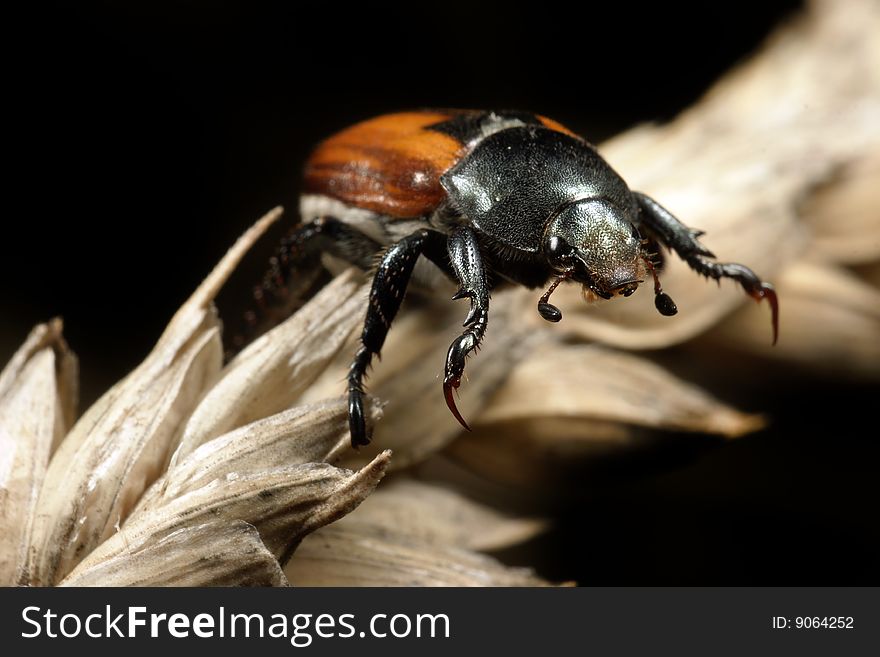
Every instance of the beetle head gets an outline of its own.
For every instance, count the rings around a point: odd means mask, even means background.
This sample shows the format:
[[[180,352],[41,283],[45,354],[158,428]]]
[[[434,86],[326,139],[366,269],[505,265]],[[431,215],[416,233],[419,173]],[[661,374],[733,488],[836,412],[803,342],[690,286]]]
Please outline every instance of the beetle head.
[[[644,279],[645,271],[642,255],[641,240],[635,227],[626,217],[625,212],[606,200],[597,198],[588,198],[568,204],[552,218],[545,229],[543,249],[548,262],[557,272],[582,284],[585,290],[608,300],[615,295],[630,296]]]

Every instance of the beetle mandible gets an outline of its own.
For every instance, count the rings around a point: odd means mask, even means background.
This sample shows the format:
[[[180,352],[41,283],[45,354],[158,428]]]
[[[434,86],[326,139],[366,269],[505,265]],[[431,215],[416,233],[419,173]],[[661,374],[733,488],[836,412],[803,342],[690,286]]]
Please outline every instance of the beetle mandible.
[[[676,315],[676,305],[661,288],[653,256],[662,244],[678,254],[694,271],[707,277],[733,279],[757,301],[767,299],[771,307],[774,345],[778,334],[778,303],[775,289],[742,264],[721,263],[697,240],[703,233],[690,229],[646,194],[632,191],[589,143],[552,119],[521,111],[442,110],[387,114],[355,125],[321,142],[306,163],[300,211],[302,222],[285,239],[257,295],[264,305],[269,293],[295,275],[312,281],[325,253],[374,273],[360,344],[348,374],[349,422],[352,446],[370,443],[365,423],[363,379],[374,355],[378,355],[421,255],[461,286],[453,298],[471,300],[462,334],[451,343],[446,360],[443,387],[448,408],[465,428],[469,428],[456,406],[452,392],[459,387],[467,356],[479,346],[488,325],[490,290],[504,281],[533,288],[550,286],[538,301],[538,311],[548,322],[560,321],[562,314],[548,299],[562,281],[578,282],[586,292],[601,299],[631,295],[649,274],[654,283],[655,305],[663,315]]]

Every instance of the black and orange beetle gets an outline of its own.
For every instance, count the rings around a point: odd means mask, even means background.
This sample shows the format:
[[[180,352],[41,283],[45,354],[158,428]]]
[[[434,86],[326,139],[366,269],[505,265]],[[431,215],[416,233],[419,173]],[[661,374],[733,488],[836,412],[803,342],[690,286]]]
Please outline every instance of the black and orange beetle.
[[[538,312],[549,321],[560,321],[561,313],[548,299],[562,281],[572,280],[600,299],[631,295],[649,272],[653,278],[656,308],[666,316],[678,312],[671,298],[662,291],[652,257],[663,244],[677,253],[695,272],[714,279],[733,278],[756,300],[767,299],[771,306],[775,344],[778,322],[778,302],[774,289],[744,265],[719,263],[697,240],[701,233],[688,228],[649,196],[631,190],[589,143],[552,119],[521,111],[452,111],[409,112],[385,115],[354,125],[319,144],[306,164],[301,210],[302,223],[286,238],[259,295],[264,296],[272,282],[319,269],[323,252],[375,273],[360,344],[348,373],[349,421],[352,445],[369,443],[364,416],[362,381],[374,355],[379,353],[421,255],[460,285],[453,299],[470,298],[470,309],[464,322],[465,331],[448,348],[443,386],[446,402],[457,421],[468,428],[454,402],[453,390],[459,387],[467,356],[479,346],[488,323],[490,290],[506,281],[535,289],[551,283],[538,302]]]

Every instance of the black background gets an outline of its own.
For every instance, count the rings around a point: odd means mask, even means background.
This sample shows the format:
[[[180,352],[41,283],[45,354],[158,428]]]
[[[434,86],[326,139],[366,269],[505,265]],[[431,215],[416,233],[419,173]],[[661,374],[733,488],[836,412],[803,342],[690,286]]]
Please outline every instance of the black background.
[[[170,316],[242,230],[267,209],[283,203],[294,221],[301,164],[315,141],[357,120],[392,110],[430,106],[523,108],[552,116],[596,142],[641,121],[671,119],[729,67],[750,52],[798,3],[774,2],[690,10],[663,3],[580,3],[565,9],[545,3],[514,9],[512,4],[461,6],[424,2],[395,7],[368,3],[351,8],[335,3],[284,4],[283,8],[247,2],[83,2],[42,5],[4,20],[5,191],[7,200],[0,255],[0,361],[5,361],[34,323],[62,314],[68,340],[82,359],[83,407],[145,356]],[[535,564],[546,577],[592,584],[863,584],[878,582],[878,531],[874,515],[876,444],[858,425],[868,418],[872,391],[865,386],[830,384],[805,376],[773,399],[744,399],[750,410],[770,410],[776,421],[771,430],[725,446],[681,440],[681,449],[652,453],[599,474],[558,509],[559,528],[530,546],[531,551],[500,556]],[[272,238],[220,301],[232,305],[259,276]]]

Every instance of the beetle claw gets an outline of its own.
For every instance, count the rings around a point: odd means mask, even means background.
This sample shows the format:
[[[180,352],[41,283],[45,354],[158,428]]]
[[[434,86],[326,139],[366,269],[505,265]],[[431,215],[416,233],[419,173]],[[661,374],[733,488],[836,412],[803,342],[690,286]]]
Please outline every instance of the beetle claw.
[[[770,283],[761,282],[760,286],[747,292],[758,302],[766,299],[771,309],[771,320],[773,332],[773,336],[772,345],[776,345],[778,338],[778,328],[779,310],[778,297],[774,287]]]
[[[447,377],[444,382],[443,387],[445,400],[449,409],[461,425],[465,430],[471,431],[471,429],[457,408],[454,398],[453,390],[458,389],[460,385],[460,378],[454,377]]]

